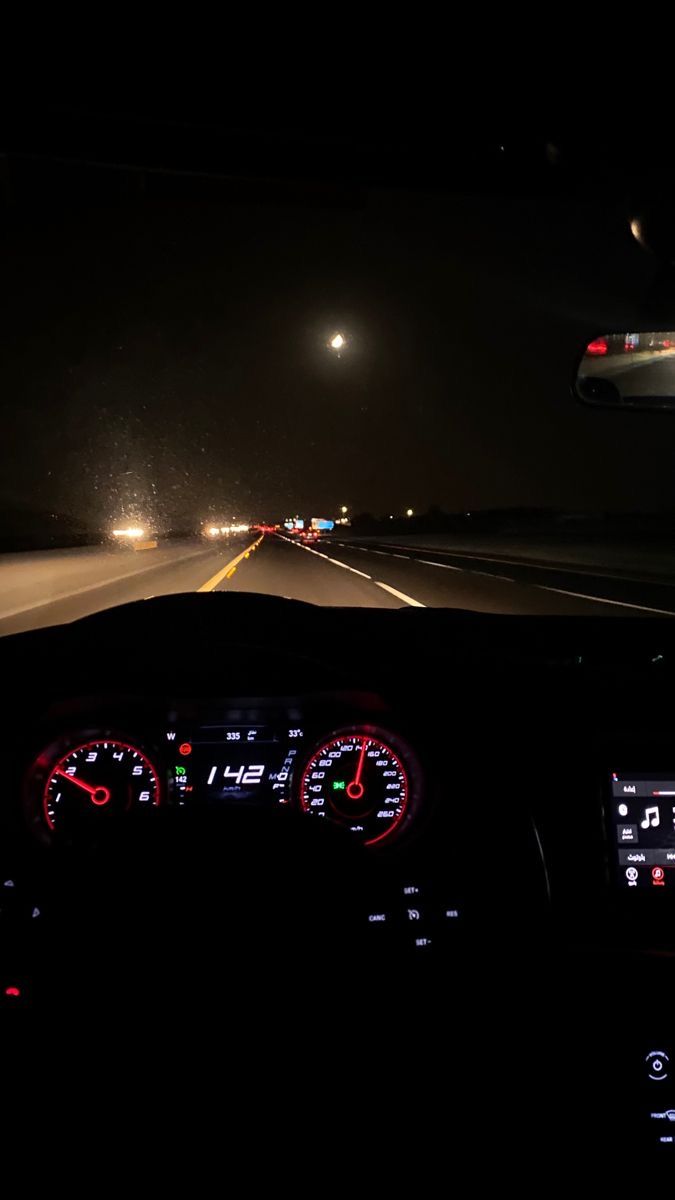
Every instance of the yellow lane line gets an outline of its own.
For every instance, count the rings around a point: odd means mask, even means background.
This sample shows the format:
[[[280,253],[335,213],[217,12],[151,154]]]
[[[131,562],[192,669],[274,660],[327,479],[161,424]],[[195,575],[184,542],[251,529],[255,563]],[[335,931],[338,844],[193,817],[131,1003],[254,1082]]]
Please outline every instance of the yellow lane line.
[[[229,562],[219,571],[197,589],[198,592],[206,592],[211,591],[225,578],[230,578],[234,573],[238,565],[244,558],[248,558],[251,551],[256,549],[263,539],[265,535],[261,535],[258,539],[245,548],[242,552]]]

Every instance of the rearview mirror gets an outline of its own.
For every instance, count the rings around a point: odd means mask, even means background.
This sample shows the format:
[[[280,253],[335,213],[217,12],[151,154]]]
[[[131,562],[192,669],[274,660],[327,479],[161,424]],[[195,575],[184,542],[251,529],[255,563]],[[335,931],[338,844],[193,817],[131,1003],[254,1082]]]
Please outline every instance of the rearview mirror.
[[[645,409],[675,409],[675,331],[652,331],[635,333],[613,333],[597,337],[586,346],[576,373],[575,392],[583,402],[596,405]]]

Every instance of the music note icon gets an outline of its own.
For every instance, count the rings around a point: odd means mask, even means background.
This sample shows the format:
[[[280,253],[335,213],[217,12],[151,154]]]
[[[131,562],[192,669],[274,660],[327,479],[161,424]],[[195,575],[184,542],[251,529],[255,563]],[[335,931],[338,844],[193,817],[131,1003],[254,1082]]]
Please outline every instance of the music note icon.
[[[639,823],[644,831],[650,827],[658,827],[660,823],[660,815],[658,806],[646,807],[643,820]]]

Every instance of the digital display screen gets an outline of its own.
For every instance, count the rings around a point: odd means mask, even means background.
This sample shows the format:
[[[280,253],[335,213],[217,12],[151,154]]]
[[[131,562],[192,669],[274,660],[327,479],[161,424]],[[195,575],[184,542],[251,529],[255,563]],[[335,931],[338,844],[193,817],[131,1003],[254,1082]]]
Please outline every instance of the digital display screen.
[[[188,731],[176,729],[166,732],[173,751],[174,794],[180,806],[192,801],[289,803],[291,772],[303,742],[304,732],[300,725],[285,722],[279,725],[263,724],[205,724]]]
[[[664,773],[612,772],[611,777],[610,828],[616,850],[619,886],[623,889],[675,890],[675,769],[669,779]]]

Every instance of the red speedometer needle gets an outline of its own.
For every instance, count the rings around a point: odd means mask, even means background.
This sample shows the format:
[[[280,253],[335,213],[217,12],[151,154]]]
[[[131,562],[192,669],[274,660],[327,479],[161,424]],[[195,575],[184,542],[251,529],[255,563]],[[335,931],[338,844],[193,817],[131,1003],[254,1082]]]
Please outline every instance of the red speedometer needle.
[[[348,784],[346,791],[350,799],[354,800],[358,800],[362,798],[364,793],[364,787],[361,781],[362,774],[367,745],[365,737],[359,759],[356,774],[353,781]]]
[[[88,793],[93,804],[101,806],[109,802],[111,794],[108,788],[101,786],[93,787],[82,780],[74,776],[69,774],[58,767],[54,772],[55,775],[61,776]]]

